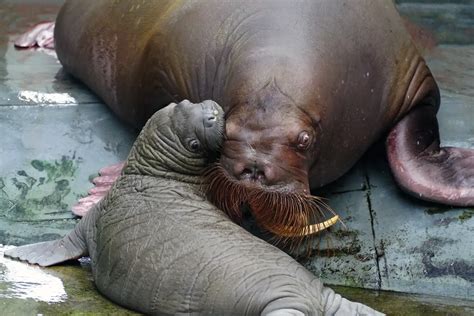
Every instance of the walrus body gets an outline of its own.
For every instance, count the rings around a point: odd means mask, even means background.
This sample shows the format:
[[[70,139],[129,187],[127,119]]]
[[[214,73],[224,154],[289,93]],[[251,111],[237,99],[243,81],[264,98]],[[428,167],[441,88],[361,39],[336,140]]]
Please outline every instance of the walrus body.
[[[56,21],[56,51],[65,69],[86,83],[123,119],[140,127],[159,107],[185,99],[195,102],[210,99],[221,105],[226,113],[227,124],[238,125],[239,132],[233,132],[251,143],[261,135],[244,135],[243,124],[249,120],[264,132],[273,132],[277,138],[289,128],[285,120],[293,120],[296,128],[303,124],[316,131],[319,160],[311,165],[309,174],[314,188],[323,185],[344,174],[388,127],[409,110],[412,102],[405,102],[403,94],[410,84],[415,70],[422,61],[406,33],[392,4],[387,1],[143,1],[122,1],[115,4],[111,1],[68,1]],[[279,107],[277,116],[279,128],[270,124],[274,110],[260,111],[264,104],[268,107]],[[404,87],[395,87],[399,81]],[[302,118],[310,122],[297,122]]]
[[[336,179],[347,171],[375,141],[402,119],[390,135],[387,145],[389,160],[396,179],[405,191],[425,199],[455,205],[474,205],[474,150],[440,148],[436,114],[439,104],[439,91],[431,74],[412,42],[392,2],[383,0],[292,1],[67,1],[57,18],[55,35],[57,54],[65,69],[84,82],[94,91],[125,121],[140,127],[156,110],[172,102],[188,99],[194,102],[211,99],[221,104],[226,113],[227,137],[223,147],[222,164],[230,177],[243,183],[256,183],[265,189],[306,193]],[[415,107],[420,115],[410,115]]]
[[[202,172],[206,166],[208,154],[216,153],[223,136],[223,113],[214,102],[206,101],[198,107],[187,102],[171,105],[157,112],[149,121],[133,146],[122,175],[109,192],[79,223],[73,231],[59,240],[19,247],[5,252],[6,256],[45,266],[49,266],[86,255],[90,255],[94,280],[99,291],[117,303],[147,314],[172,315],[184,314],[203,315],[319,315],[323,313],[333,315],[374,315],[378,313],[363,305],[347,301],[322,284],[316,277],[283,252],[250,234],[234,223],[222,212],[205,199],[200,189]],[[203,149],[196,152],[190,150],[197,138]]]

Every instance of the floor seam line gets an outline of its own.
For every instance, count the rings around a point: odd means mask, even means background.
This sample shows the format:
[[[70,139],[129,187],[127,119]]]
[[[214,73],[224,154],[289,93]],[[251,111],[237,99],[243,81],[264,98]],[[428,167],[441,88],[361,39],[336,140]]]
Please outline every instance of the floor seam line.
[[[365,173],[365,179],[367,187],[366,195],[367,203],[369,211],[371,226],[371,230],[373,239],[373,243],[375,259],[377,276],[377,290],[381,290],[381,284],[382,282],[380,264],[380,257],[377,249],[376,240],[376,236],[374,224],[375,224],[374,211],[372,207],[371,194],[371,186],[369,177],[366,171]]]

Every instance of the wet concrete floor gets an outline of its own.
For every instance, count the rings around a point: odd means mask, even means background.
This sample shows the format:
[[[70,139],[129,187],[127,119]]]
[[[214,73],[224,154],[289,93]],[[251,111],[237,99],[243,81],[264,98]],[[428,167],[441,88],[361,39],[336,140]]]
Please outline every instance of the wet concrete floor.
[[[63,72],[57,60],[48,51],[18,51],[11,44],[18,35],[39,21],[53,20],[62,1],[12,1],[0,0],[0,244],[17,245],[57,238],[72,228],[78,220],[70,214],[70,206],[91,187],[90,180],[99,168],[124,159],[136,135],[135,131],[124,125],[86,88]],[[383,153],[383,144],[378,144],[343,178],[321,191],[341,217],[348,228],[338,227],[324,237],[331,250],[302,262],[327,283],[347,286],[336,289],[343,294],[393,315],[459,315],[474,314],[474,210],[445,207],[412,199],[401,192],[393,181]],[[0,263],[0,309],[5,315],[60,314],[125,314],[129,312],[111,303],[96,292],[87,263],[43,269],[1,258]],[[442,90],[442,106],[439,116],[443,144],[474,148],[474,43],[465,35],[474,29],[473,22],[463,14],[462,28],[438,28],[434,31],[441,44],[428,52],[427,60]],[[415,1],[399,1],[402,10],[429,29],[442,11],[441,18],[474,8],[474,4],[467,1],[451,1],[448,7],[431,6],[426,9]],[[463,33],[462,40],[455,42],[445,41],[446,32]],[[428,16],[420,13],[428,11],[435,12]],[[406,7],[413,6],[421,12]]]

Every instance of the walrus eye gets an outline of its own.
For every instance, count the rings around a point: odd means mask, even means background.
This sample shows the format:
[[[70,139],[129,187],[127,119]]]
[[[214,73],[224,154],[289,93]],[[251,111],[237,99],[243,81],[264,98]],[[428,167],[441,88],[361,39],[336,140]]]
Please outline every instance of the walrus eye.
[[[197,139],[193,139],[188,142],[188,145],[191,151],[196,152],[200,150],[201,146],[200,147],[200,143]]]
[[[303,131],[298,135],[297,144],[297,148],[300,150],[304,150],[308,149],[311,143],[311,136],[307,131]]]

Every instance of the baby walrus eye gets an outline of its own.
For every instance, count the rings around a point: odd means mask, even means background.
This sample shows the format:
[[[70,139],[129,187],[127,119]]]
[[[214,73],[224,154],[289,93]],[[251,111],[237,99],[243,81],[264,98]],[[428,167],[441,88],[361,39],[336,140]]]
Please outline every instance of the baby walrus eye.
[[[297,148],[300,150],[307,150],[311,144],[311,136],[307,131],[303,131],[298,135],[297,142]]]
[[[188,146],[191,151],[197,153],[195,152],[199,152],[201,150],[201,146],[200,142],[196,139],[192,139],[188,141]]]

